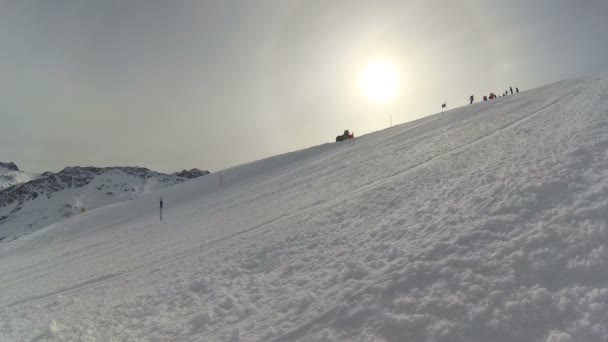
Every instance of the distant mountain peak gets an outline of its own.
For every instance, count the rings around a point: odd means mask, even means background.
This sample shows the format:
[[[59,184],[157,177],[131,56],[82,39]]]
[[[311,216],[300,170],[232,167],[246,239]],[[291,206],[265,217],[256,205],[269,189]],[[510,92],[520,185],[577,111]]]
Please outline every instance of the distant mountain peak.
[[[0,168],[4,168],[13,171],[20,171],[19,169],[15,163],[11,162],[6,163],[0,162]]]
[[[11,162],[8,163],[0,162],[0,191],[12,186],[23,183],[28,182],[33,179],[37,178],[37,175],[23,172],[19,169],[15,163]]]

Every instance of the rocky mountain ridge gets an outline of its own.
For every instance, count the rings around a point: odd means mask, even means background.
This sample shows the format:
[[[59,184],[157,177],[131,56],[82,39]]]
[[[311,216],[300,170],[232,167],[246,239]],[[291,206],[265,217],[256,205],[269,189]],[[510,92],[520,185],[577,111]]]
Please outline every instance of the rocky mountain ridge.
[[[85,167],[76,166],[65,168],[57,173],[47,172],[41,174],[31,180],[11,185],[0,191],[0,237],[10,236],[17,237],[76,214],[102,206],[122,201],[129,200],[165,187],[180,183],[209,174],[209,172],[198,169],[184,170],[169,174],[165,174],[141,167]],[[2,163],[11,167],[11,172],[19,168],[13,163]]]

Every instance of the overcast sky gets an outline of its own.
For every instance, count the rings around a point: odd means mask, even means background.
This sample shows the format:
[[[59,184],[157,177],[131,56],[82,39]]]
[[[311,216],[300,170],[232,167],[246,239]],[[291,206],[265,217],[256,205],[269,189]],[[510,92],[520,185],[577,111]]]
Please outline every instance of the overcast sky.
[[[390,113],[397,124],[440,111],[440,102],[447,101],[449,108],[466,104],[469,94],[501,93],[510,85],[526,89],[570,77],[608,70],[608,0],[435,0],[223,0],[208,1],[124,0],[38,0],[0,1],[0,161],[13,161],[27,171],[59,170],[67,165],[139,165],[162,171],[196,167],[213,171],[280,153],[333,141],[338,133],[348,128],[359,135],[387,127]],[[383,106],[363,96],[357,83],[360,73],[369,62],[379,58],[394,64],[402,75],[398,96]]]

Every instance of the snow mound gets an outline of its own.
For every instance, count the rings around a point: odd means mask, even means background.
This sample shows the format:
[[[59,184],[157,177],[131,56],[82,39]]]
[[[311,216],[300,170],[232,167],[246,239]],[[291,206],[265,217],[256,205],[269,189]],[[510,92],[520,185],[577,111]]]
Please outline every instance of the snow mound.
[[[158,221],[158,197],[143,197],[64,220],[19,240],[0,244],[0,340],[26,340],[50,337],[68,340],[259,341],[606,341],[608,332],[608,77],[591,77],[561,82],[526,92],[460,108],[358,138],[355,144],[327,144],[222,171],[223,187],[219,187],[219,173],[160,190],[165,200],[165,221]]]

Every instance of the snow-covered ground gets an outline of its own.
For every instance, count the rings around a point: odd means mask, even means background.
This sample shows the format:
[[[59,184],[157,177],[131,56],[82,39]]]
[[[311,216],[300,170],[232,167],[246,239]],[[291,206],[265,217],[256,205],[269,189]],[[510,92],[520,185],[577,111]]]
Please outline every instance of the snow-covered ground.
[[[356,144],[331,143],[225,170],[221,189],[217,173],[161,190],[128,202],[107,206],[75,216],[13,241],[0,243],[0,341],[62,340],[101,341],[535,341],[608,341],[608,77],[588,77],[559,83],[507,97],[468,106],[357,138]],[[165,199],[165,221],[158,221],[158,195]]]

